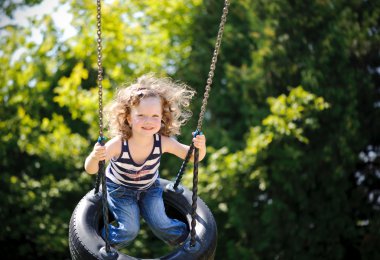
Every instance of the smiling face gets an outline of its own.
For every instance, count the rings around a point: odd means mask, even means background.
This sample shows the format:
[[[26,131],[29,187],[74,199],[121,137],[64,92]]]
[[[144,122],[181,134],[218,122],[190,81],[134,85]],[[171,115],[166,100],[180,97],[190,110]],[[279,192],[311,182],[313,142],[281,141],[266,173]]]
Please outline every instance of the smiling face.
[[[141,135],[145,136],[147,135],[151,136],[157,133],[161,129],[162,111],[161,99],[158,97],[147,97],[141,99],[139,104],[131,108],[131,112],[128,118],[129,125],[131,125],[132,129],[132,135]]]

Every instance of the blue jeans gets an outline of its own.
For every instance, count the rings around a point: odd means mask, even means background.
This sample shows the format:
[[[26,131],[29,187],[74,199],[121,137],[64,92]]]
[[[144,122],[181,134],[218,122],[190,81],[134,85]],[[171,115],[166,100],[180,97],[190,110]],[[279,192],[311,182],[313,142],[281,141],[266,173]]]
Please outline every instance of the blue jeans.
[[[167,243],[174,246],[184,241],[188,237],[188,232],[186,224],[178,220],[169,218],[166,214],[162,194],[163,192],[158,179],[152,186],[146,190],[132,190],[120,185],[107,181],[107,197],[109,209],[112,213],[117,223],[117,227],[109,223],[109,235],[108,240],[112,246],[119,248],[127,246],[138,234],[140,227],[140,213],[156,236]],[[102,235],[105,239],[105,230],[103,227]]]

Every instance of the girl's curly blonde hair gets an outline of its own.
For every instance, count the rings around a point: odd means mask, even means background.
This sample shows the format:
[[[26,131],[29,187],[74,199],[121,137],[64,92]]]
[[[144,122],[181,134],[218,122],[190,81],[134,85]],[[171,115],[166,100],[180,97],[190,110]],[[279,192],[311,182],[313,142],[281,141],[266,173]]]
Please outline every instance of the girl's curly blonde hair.
[[[161,128],[159,132],[161,135],[168,136],[178,135],[180,132],[180,127],[193,115],[189,109],[190,102],[195,93],[196,92],[184,83],[176,82],[169,78],[158,78],[151,74],[147,74],[138,78],[135,83],[129,86],[118,90],[115,98],[105,109],[108,128],[111,136],[121,135],[123,139],[128,140],[132,135],[132,130],[127,119],[131,112],[131,108],[139,105],[141,99],[148,97],[158,97],[161,99],[162,109],[162,121]]]

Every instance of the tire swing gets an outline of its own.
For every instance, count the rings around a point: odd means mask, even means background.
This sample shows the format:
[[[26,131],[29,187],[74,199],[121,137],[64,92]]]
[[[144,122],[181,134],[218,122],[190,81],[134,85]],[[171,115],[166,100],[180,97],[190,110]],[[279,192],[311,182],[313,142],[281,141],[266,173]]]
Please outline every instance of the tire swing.
[[[199,151],[192,143],[188,152],[181,166],[174,183],[164,179],[160,179],[161,186],[163,190],[163,197],[165,206],[168,216],[177,218],[185,222],[190,229],[189,236],[182,246],[174,249],[171,253],[156,259],[181,260],[214,259],[217,242],[217,227],[213,216],[211,212],[204,202],[197,197]],[[125,260],[140,259],[122,253],[111,247],[108,238],[109,230],[106,224],[105,228],[106,237],[105,242],[99,233],[105,222],[109,224],[109,216],[107,198],[106,186],[105,167],[105,161],[99,161],[99,168],[94,189],[88,192],[81,200],[76,207],[71,217],[69,228],[69,245],[71,257],[75,260],[84,259],[112,259]],[[199,118],[197,128],[195,135],[200,134],[216,64],[228,11],[229,1],[225,0],[224,6],[214,51],[211,63]],[[99,103],[99,137],[98,142],[104,144],[105,139],[103,134],[102,80],[103,78],[101,32],[101,0],[97,0],[97,38]],[[180,183],[187,165],[194,151],[193,185],[192,192],[185,187],[181,186]],[[100,182],[102,186],[100,191]]]

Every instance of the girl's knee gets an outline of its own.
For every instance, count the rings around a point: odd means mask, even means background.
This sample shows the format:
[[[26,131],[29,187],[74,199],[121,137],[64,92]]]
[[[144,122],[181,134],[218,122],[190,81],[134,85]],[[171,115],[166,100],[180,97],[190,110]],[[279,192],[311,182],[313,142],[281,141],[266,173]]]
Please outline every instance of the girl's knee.
[[[175,220],[171,220],[169,221],[155,221],[153,225],[151,225],[151,228],[156,231],[160,233],[174,232],[183,233],[181,232],[186,232],[187,228],[186,224],[180,221]]]
[[[127,246],[136,238],[139,231],[138,229],[121,229],[118,236],[111,240],[111,242],[112,246],[116,248],[118,250],[123,248]]]
[[[123,235],[125,239],[126,240],[130,241],[136,238],[139,232],[139,226],[129,226],[124,228],[123,229]]]
[[[187,238],[188,234],[188,232],[186,224],[182,222],[178,221],[175,222],[170,225],[161,225],[163,226],[157,225],[153,227],[152,226],[152,230],[155,235],[167,243],[171,245],[176,245],[182,242]]]
[[[112,237],[114,241],[112,242],[116,243],[119,243],[128,244],[137,237],[140,227],[139,225],[132,225],[130,224],[126,225],[119,223],[119,227],[118,227],[113,230],[115,232],[111,232],[111,237]]]
[[[136,228],[131,228],[127,230],[128,234],[128,236],[132,238],[133,239],[135,239],[137,236],[139,232],[139,227],[134,227]]]

